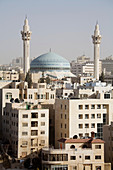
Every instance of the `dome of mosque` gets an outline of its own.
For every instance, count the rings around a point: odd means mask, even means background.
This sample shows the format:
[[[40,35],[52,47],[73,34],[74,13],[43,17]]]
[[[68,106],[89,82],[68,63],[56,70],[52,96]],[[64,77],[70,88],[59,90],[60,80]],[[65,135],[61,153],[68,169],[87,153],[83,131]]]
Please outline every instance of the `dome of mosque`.
[[[31,72],[48,71],[69,71],[70,69],[70,63],[67,61],[69,60],[67,60],[61,56],[59,56],[59,55],[52,52],[51,52],[41,55],[33,60],[32,61],[30,65],[30,68]]]

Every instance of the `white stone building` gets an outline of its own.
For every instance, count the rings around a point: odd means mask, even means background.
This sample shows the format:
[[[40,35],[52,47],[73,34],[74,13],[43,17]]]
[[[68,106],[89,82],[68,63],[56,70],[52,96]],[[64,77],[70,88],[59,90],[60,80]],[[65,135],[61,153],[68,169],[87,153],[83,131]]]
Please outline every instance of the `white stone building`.
[[[104,160],[104,142],[103,140],[90,138],[84,139],[63,139],[63,138],[59,140],[59,149],[45,148],[42,149],[42,160],[43,170],[54,170],[58,169],[67,170],[111,170],[111,164],[109,163],[105,163]]]
[[[19,80],[19,73],[17,71],[13,70],[11,71],[0,71],[0,78],[3,80],[8,80],[13,81],[14,80],[15,81]]]
[[[71,71],[74,75],[79,76],[87,75],[88,76],[93,76],[94,74],[94,62],[90,61],[91,62],[79,63],[75,62],[77,61],[72,61],[71,64]],[[99,61],[99,76],[101,74],[102,70],[101,61]]]
[[[77,99],[56,99],[55,106],[55,147],[58,148],[58,139],[62,138],[63,137],[67,137],[71,138],[75,135],[76,135],[80,137],[87,136],[93,131],[95,132],[97,137],[99,138],[103,138],[103,125],[108,124],[113,120],[113,103],[112,105],[113,100],[111,98],[110,94],[104,93],[100,93],[102,94],[96,93],[98,94],[93,97],[95,98]]]

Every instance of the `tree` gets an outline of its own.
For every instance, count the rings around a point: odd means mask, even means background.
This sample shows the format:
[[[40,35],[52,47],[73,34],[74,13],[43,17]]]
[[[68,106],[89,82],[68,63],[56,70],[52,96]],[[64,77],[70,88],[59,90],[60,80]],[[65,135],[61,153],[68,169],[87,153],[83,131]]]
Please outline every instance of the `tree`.
[[[30,164],[30,158],[26,159],[24,162],[24,166],[25,168],[29,168]]]
[[[28,88],[31,88],[32,84],[32,81],[30,72],[28,70],[28,73],[26,75],[25,81],[28,82]]]
[[[46,83],[49,84],[50,84],[50,78],[48,77],[46,77]]]
[[[102,70],[101,76],[99,78],[100,81],[103,82],[104,82],[104,74]]]

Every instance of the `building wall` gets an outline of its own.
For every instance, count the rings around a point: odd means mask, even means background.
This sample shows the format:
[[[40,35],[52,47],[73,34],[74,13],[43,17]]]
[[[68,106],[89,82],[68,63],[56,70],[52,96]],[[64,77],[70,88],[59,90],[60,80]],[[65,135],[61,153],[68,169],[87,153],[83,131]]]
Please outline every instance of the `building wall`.
[[[12,149],[14,153],[17,158],[24,157],[32,153],[33,152],[40,150],[43,146],[48,147],[49,145],[49,110],[47,109],[42,109],[28,110],[24,108],[23,108],[22,104],[14,103],[12,104],[6,104],[6,107],[4,108],[3,125],[3,139],[7,139],[9,140],[12,147]],[[34,117],[34,114],[37,114],[37,117]],[[20,105],[21,105],[21,107],[17,106]]]
[[[110,162],[111,164],[112,170],[113,168],[113,122],[111,122],[111,125],[105,125],[103,128],[103,138],[105,141],[105,162]]]
[[[45,170],[45,167],[50,169],[54,168],[53,169],[60,167],[58,168],[64,167],[69,169],[70,170],[75,170],[73,169],[82,170],[82,169],[89,170],[97,170],[95,169],[100,167],[102,168],[98,170],[103,170],[107,169],[104,167],[107,167],[108,169],[109,170],[111,169],[110,162],[109,164],[105,164],[104,161],[104,143],[97,143],[99,142],[93,143],[91,144],[90,148],[82,148],[82,147],[84,143],[76,143],[72,142],[74,143],[66,143],[65,145],[65,149],[55,149],[43,148],[42,151],[42,161],[43,169]],[[75,149],[71,149],[72,144],[73,145],[75,145]],[[95,157],[99,156],[99,158],[98,159]],[[61,159],[61,155],[63,156]],[[96,147],[100,146],[99,147],[99,148]]]
[[[75,135],[79,136],[80,137],[85,136],[89,136],[89,135],[93,130],[97,135],[97,137],[101,138],[103,137],[103,133],[102,128],[103,128],[103,124],[110,124],[110,123],[113,119],[113,110],[112,99],[74,99],[70,100],[62,99],[56,99],[55,106],[55,147],[58,148],[58,139],[67,137],[71,138]],[[66,120],[65,118],[65,114],[67,115]],[[63,118],[61,118],[61,115],[63,115]],[[65,111],[65,107],[66,105],[66,109]],[[66,127],[65,129],[65,125],[66,123]]]

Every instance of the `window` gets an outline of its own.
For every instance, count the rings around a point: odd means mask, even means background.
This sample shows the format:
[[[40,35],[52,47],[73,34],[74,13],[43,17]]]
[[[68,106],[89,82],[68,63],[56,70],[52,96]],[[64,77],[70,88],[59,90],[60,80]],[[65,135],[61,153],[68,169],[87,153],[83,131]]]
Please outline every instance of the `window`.
[[[67,117],[65,113],[65,115],[65,120]]]
[[[85,136],[88,137],[89,137],[89,133],[85,133]]]
[[[62,138],[62,134],[61,132],[61,136]]]
[[[65,139],[66,137],[66,132],[65,134]]]
[[[61,124],[61,129],[62,127],[62,122]]]
[[[70,156],[70,160],[76,160],[76,156]]]
[[[101,104],[97,105],[97,109],[101,109],[101,105],[99,105]]]
[[[83,136],[82,132],[81,134],[80,132],[79,137],[82,138]]]
[[[12,93],[8,92],[7,94],[6,92],[5,99],[11,99],[12,97]]]
[[[91,128],[95,128],[95,123],[92,123],[91,126]]]
[[[79,110],[83,109],[83,105],[79,105],[78,108],[79,106]]]
[[[38,118],[38,113],[36,112],[37,113],[33,112],[35,113],[31,113],[31,118]]]
[[[96,154],[95,159],[101,159],[101,155],[97,155]]]
[[[39,85],[39,88],[45,88],[45,85]]]
[[[101,170],[101,166],[96,166],[96,170]]]
[[[31,130],[31,136],[35,136],[38,135],[38,130]]]
[[[49,100],[49,93],[46,93],[46,100]]]
[[[61,110],[62,108],[62,103],[61,105]]]
[[[103,105],[103,109],[106,109],[106,105]]]
[[[104,94],[104,99],[110,99],[110,94]]]
[[[22,123],[23,128],[24,127],[28,127],[28,123]]]
[[[45,144],[45,140],[41,140],[41,145],[44,145]]]
[[[32,99],[32,94],[29,94],[29,99]]]
[[[65,130],[66,128],[66,123],[65,125]]]
[[[27,145],[28,143],[28,141],[22,141],[22,145]]]
[[[89,109],[89,105],[85,105],[85,109]]]
[[[22,136],[24,136],[28,135],[28,132],[22,132]]]
[[[83,115],[81,114],[78,115],[79,119],[83,119]]]
[[[23,114],[23,118],[28,118],[28,115],[27,114]]]
[[[65,111],[66,109],[66,104],[65,106]]]
[[[97,118],[101,118],[101,114],[97,114]]]
[[[89,124],[85,124],[85,128],[89,128]]]
[[[79,124],[79,129],[83,128],[83,124]]]
[[[74,165],[73,170],[77,170],[77,166],[75,166]]]
[[[91,109],[95,109],[95,105],[91,105]]]
[[[61,120],[62,118],[62,113],[61,115]]]
[[[22,157],[23,157],[27,156],[27,152],[22,152]]]
[[[88,156],[85,156],[85,160],[90,160],[90,156],[86,155]]]
[[[45,134],[45,131],[41,131],[41,134]]]
[[[75,145],[71,145],[70,148],[71,149],[75,149]]]
[[[85,114],[85,119],[89,119],[89,114]]]
[[[95,149],[101,149],[101,145],[95,145]]]
[[[41,117],[45,117],[45,113],[43,113],[42,112]]]
[[[95,118],[95,114],[91,114],[91,118],[94,119]]]
[[[32,121],[31,123],[31,127],[38,127],[38,121]]]
[[[43,94],[41,94],[41,99],[43,99]]]
[[[45,122],[41,122],[41,126],[45,126]]]

